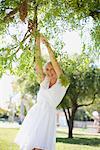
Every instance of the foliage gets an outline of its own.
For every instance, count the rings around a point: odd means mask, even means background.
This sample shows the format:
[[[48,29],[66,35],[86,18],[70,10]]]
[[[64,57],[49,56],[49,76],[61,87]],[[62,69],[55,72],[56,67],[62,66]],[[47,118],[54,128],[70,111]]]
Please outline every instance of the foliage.
[[[65,107],[68,106],[69,108],[72,107],[73,103],[76,102],[78,106],[79,105],[83,103],[84,104],[87,100],[88,99],[88,102],[92,100],[93,99],[95,94],[97,99],[100,95],[99,94],[100,87],[99,83],[100,77],[100,70],[96,68],[95,68],[91,65],[91,61],[87,55],[83,54],[81,54],[80,57],[78,56],[74,58],[70,59],[67,57],[63,55],[61,55],[61,60],[60,58],[62,68],[65,72],[66,76],[68,76],[70,81],[70,84],[68,89],[62,103],[64,106],[64,100],[65,98]]]
[[[27,7],[28,11],[24,18],[22,20],[27,22],[27,20],[31,19],[33,20],[35,13],[34,15],[34,10],[37,5],[38,7],[38,27],[41,32],[45,34],[49,38],[54,40],[55,42],[54,46],[59,50],[61,50],[63,43],[61,45],[61,37],[62,33],[66,31],[66,29],[75,29],[77,28],[82,30],[84,26],[88,24],[89,17],[90,18],[92,18],[93,24],[94,24],[92,29],[91,30],[90,34],[91,34],[93,39],[92,40],[94,44],[94,48],[92,48],[92,45],[88,48],[91,49],[95,50],[94,51],[99,49],[98,45],[99,29],[99,1],[97,0],[92,0],[88,1],[84,0],[74,0],[70,1],[62,0],[55,0],[51,1],[47,0],[35,0],[31,1],[28,1],[28,8],[26,5],[25,8]],[[8,45],[7,46],[3,45],[0,50],[0,77],[4,73],[6,69],[10,69],[11,73],[15,73],[13,71],[13,66],[14,62],[17,62],[17,68],[19,68],[19,70],[23,70],[23,68],[27,70],[26,72],[23,72],[23,74],[28,72],[30,71],[29,67],[32,67],[33,63],[34,53],[33,54],[34,48],[34,38],[28,38],[28,39],[23,42],[19,41],[19,36],[15,35],[20,33],[18,33],[19,26],[17,25],[21,23],[21,22],[19,18],[21,17],[19,8],[21,7],[21,4],[19,0],[16,0],[12,2],[11,0],[1,0],[0,7],[0,34],[2,39],[6,34],[10,36],[11,36],[13,43]],[[12,25],[14,31],[16,28],[16,32],[12,34],[13,33],[10,33],[9,29]],[[23,51],[22,55],[17,58],[18,53],[22,50]],[[25,44],[25,41],[29,40],[27,41],[30,41]],[[29,50],[30,48],[31,54],[30,54],[28,50]],[[30,65],[28,60],[29,58],[30,60]],[[26,30],[22,32],[25,33]],[[25,20],[26,15],[27,19]],[[28,59],[25,58],[27,58],[28,55]]]
[[[8,111],[1,108],[0,109],[0,118],[5,117],[8,115]]]
[[[75,120],[82,121],[90,121],[92,118],[90,114],[89,116],[89,113],[83,109],[78,109],[75,115]]]
[[[94,112],[92,111],[96,111],[100,112],[100,104],[99,106],[100,102],[100,97],[99,99],[100,95],[95,101],[96,102],[92,103],[94,104],[87,107],[84,107],[85,110],[89,113],[91,117],[93,117],[92,113]]]

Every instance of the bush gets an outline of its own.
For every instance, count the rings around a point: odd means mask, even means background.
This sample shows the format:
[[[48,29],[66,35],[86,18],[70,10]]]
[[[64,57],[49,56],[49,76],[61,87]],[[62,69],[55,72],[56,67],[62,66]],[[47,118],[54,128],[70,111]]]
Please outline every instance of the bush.
[[[75,120],[80,121],[88,121],[92,120],[92,119],[88,113],[83,109],[78,109],[75,115]]]

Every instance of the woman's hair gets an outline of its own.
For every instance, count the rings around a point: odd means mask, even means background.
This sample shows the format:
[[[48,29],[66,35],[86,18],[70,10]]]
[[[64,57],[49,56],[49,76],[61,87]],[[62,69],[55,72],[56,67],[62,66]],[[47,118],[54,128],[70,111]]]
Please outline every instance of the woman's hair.
[[[45,63],[43,67],[43,71],[45,74],[46,70],[46,66],[49,64],[53,65],[52,64],[51,61],[49,61]]]

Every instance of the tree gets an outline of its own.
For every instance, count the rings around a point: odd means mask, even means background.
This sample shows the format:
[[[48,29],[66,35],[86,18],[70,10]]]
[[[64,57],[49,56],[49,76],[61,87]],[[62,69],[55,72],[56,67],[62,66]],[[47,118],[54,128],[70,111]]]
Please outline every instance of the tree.
[[[99,92],[100,88],[100,85],[98,84],[100,79],[100,70],[97,68],[93,68],[95,67],[90,66],[89,57],[83,56],[81,55],[80,57],[72,60],[68,60],[68,58],[64,58],[64,60],[62,59],[64,62],[66,61],[64,69],[67,73],[67,77],[69,73],[70,82],[70,86],[69,86],[65,96],[62,101],[58,107],[62,108],[64,112],[68,126],[69,131],[68,133],[68,137],[71,138],[73,137],[73,134],[74,120],[77,109],[80,107],[92,105],[95,101],[96,100],[98,100],[100,96]],[[67,108],[67,113],[66,111]],[[83,58],[84,57],[84,60]]]
[[[90,54],[90,51],[93,51],[97,57],[99,55],[95,53],[99,48],[98,42],[99,40],[99,23],[99,0],[91,0],[87,2],[86,0],[74,0],[70,1],[62,0],[55,0],[51,1],[47,0],[32,0],[34,1],[28,0],[16,0],[12,2],[11,0],[2,0],[0,4],[0,35],[2,35],[2,43],[6,34],[10,36],[12,41],[10,44],[6,45],[5,44],[1,47],[0,54],[0,73],[1,77],[2,75],[5,71],[5,70],[10,69],[11,73],[15,73],[13,67],[14,62],[17,62],[17,68],[19,68],[19,75],[23,74],[27,74],[28,72],[32,71],[34,62],[33,58],[34,56],[34,41],[35,41],[31,31],[35,25],[37,19],[37,25],[39,30],[43,33],[49,38],[53,38],[55,41],[55,45],[54,45],[59,51],[62,47],[62,43],[58,41],[60,35],[68,29],[77,29],[75,28],[81,29],[84,33],[84,29],[83,31],[84,26],[88,24],[89,19],[92,19],[93,25],[90,34],[92,33],[93,40],[92,38],[92,40],[94,44],[91,44],[88,49]],[[26,20],[26,18],[27,16],[28,21],[33,26],[28,26],[28,31],[23,31],[24,36],[20,40],[18,35],[21,33],[18,32],[20,19],[24,22],[28,22]],[[12,30],[16,30],[16,32],[12,33],[9,31],[12,26]],[[87,48],[83,48],[88,52]],[[20,56],[17,55],[21,52]],[[29,21],[31,18],[31,22]],[[30,62],[28,61],[30,58]]]
[[[39,89],[39,85],[37,81],[36,82],[35,77],[33,77],[33,72],[31,75],[32,77],[28,76],[25,75],[17,78],[16,81],[15,80],[13,84],[16,86],[16,91],[21,93],[22,95],[29,94],[30,94],[34,97],[37,93],[37,92]]]

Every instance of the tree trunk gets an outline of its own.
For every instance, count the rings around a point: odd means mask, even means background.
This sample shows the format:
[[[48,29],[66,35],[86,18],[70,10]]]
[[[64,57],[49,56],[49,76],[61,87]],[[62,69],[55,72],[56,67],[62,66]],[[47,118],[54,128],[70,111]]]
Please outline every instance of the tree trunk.
[[[65,115],[65,116],[68,126],[68,138],[73,138],[73,134],[74,120],[75,114],[77,110],[77,107],[73,106],[70,113],[69,107],[68,110],[67,108],[68,114],[64,108],[63,107],[63,111]]]
[[[70,116],[69,120],[68,133],[68,138],[73,138],[73,129],[74,121]]]

